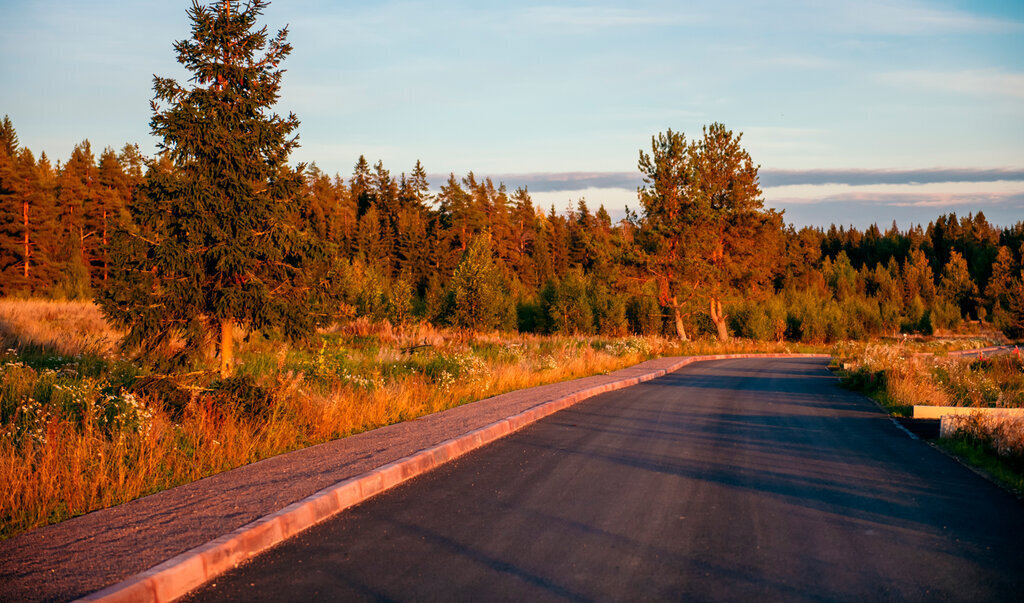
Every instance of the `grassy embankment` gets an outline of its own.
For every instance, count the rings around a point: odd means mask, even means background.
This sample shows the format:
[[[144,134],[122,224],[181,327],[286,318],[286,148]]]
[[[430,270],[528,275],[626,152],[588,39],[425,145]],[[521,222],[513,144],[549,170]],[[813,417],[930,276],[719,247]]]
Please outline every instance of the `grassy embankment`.
[[[977,408],[1024,408],[1024,362],[1019,354],[969,358],[950,356],[948,351],[983,347],[992,343],[984,340],[957,340],[901,344],[849,343],[836,346],[833,351],[834,361],[844,368],[841,373],[845,385],[869,394],[892,414],[902,417],[909,416],[914,405],[955,406]],[[1024,495],[1024,417],[992,417],[977,413],[954,418],[954,435],[937,441],[938,446],[987,473],[1016,492]]]
[[[566,337],[448,331],[422,325],[399,328],[358,321],[322,334],[303,347],[255,337],[240,347],[238,376],[222,382],[211,372],[172,376],[155,375],[115,353],[119,335],[108,328],[97,308],[90,303],[0,300],[0,484],[0,538],[132,499],[288,451],[416,417],[508,391],[616,370],[657,356],[736,352],[788,352],[787,344],[737,341],[724,347],[712,342],[681,343],[657,338]],[[809,346],[793,346],[793,351],[814,351]]]

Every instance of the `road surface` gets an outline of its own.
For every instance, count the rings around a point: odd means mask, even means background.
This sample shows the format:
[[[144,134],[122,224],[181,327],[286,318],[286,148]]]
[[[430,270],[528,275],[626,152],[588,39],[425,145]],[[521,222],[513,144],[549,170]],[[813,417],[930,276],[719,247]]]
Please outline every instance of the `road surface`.
[[[651,382],[593,398],[359,505],[287,542],[191,595],[191,600],[616,600],[661,599],[735,600],[757,597],[792,600],[1019,600],[1024,599],[1024,504],[920,441],[912,440],[863,396],[840,389],[821,359],[749,359],[698,363]]]

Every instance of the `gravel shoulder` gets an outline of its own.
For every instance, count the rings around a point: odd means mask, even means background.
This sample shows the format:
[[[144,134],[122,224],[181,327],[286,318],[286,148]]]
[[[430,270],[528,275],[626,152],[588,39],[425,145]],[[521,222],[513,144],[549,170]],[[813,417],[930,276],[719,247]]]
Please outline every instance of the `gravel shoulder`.
[[[0,601],[71,600],[122,580],[304,498],[328,486],[533,407],[602,384],[659,371],[678,364],[680,358],[660,358],[607,374],[511,392],[427,416],[281,455],[126,503],[22,534],[0,543]]]

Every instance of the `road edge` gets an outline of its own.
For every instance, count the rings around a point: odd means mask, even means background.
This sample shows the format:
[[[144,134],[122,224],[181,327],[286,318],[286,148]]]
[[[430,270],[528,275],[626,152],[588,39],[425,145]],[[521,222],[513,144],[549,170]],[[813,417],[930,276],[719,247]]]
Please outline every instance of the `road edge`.
[[[291,537],[373,496],[510,434],[543,418],[596,395],[636,385],[666,375],[694,362],[750,358],[829,358],[828,354],[792,354],[730,354],[683,357],[668,367],[582,389],[455,437],[372,470],[336,483],[307,497],[204,544],[184,552],[145,571],[77,600],[110,603],[170,602],[176,600],[209,581]]]

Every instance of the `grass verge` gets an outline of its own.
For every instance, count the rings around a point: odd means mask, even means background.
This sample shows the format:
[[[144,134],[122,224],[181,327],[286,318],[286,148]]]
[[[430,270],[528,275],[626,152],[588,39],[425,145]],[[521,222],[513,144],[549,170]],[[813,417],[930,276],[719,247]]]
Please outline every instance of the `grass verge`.
[[[1013,492],[1019,497],[1024,497],[1024,473],[1017,469],[1004,458],[992,452],[982,445],[959,438],[942,438],[934,442],[936,446],[948,454],[959,459],[969,466],[979,470],[993,481],[1003,486]]]

